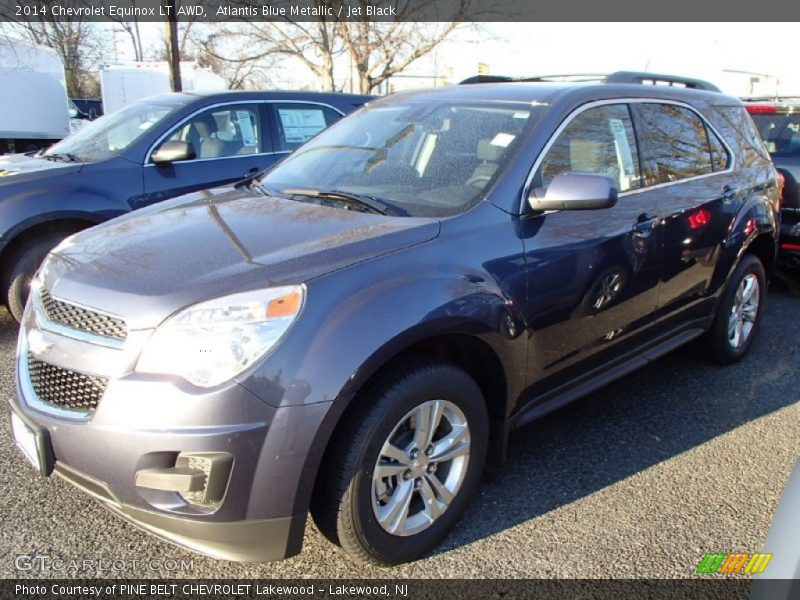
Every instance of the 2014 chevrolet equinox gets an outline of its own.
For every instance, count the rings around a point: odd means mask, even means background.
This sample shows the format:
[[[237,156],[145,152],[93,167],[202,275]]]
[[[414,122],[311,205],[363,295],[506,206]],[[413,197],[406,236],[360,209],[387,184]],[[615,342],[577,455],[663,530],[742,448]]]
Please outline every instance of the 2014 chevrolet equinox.
[[[258,180],[183,197],[125,216],[67,239],[49,255],[36,280],[20,331],[17,367],[18,397],[12,404],[12,424],[17,443],[44,476],[54,471],[100,500],[111,510],[156,534],[215,557],[251,561],[279,559],[299,552],[308,509],[323,533],[359,560],[386,565],[411,560],[433,549],[462,516],[488,456],[501,461],[510,431],[702,335],[713,359],[730,364],[745,355],[757,331],[776,248],[779,184],[773,164],[740,101],[689,80],[684,88],[641,84],[629,73],[593,84],[522,82],[458,86],[396,95],[376,101],[322,133]]]

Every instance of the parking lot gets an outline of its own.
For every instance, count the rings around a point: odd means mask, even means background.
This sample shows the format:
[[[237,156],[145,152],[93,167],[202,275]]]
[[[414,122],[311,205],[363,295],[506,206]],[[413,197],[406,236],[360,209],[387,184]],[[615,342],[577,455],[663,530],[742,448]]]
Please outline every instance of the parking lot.
[[[98,559],[136,561],[193,559],[193,569],[177,572],[155,570],[81,573],[85,576],[286,577],[691,577],[704,552],[760,549],[785,482],[800,451],[800,367],[800,284],[794,279],[773,281],[761,332],[751,353],[739,364],[724,369],[708,363],[696,347],[686,348],[514,434],[508,465],[485,474],[482,489],[453,535],[435,553],[420,561],[390,570],[358,567],[321,537],[309,520],[303,554],[275,564],[235,564],[205,558],[163,542],[110,515],[95,502],[59,479],[39,480],[13,446],[8,430],[8,412],[4,401],[0,410],[0,476],[4,498],[0,506],[0,577],[78,576],[76,572],[59,573],[15,570],[18,555],[45,555],[70,560]],[[13,367],[16,327],[4,309],[0,313],[0,399],[14,394]]]

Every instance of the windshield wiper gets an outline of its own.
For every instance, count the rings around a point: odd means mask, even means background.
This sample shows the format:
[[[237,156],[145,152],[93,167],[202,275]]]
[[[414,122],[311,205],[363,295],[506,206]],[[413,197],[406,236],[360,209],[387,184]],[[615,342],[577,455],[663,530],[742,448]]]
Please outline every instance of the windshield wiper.
[[[355,193],[337,190],[323,190],[303,188],[287,188],[282,190],[283,193],[289,195],[299,195],[328,200],[343,202],[350,205],[359,206],[368,210],[379,214],[386,215],[391,209],[387,204],[373,197]]]
[[[80,158],[74,154],[70,153],[50,153],[48,154],[42,154],[41,158],[57,161],[70,162],[81,162]]]

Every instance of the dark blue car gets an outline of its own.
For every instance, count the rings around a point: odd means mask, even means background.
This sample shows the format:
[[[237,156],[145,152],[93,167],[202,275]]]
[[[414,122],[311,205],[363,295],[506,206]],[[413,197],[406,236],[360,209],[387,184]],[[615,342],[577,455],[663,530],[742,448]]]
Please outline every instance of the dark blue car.
[[[254,176],[343,116],[365,103],[370,96],[329,93],[291,92],[228,92],[208,94],[180,93],[155,96],[130,104],[90,125],[38,155],[13,155],[0,158],[0,291],[3,301],[17,320],[21,316],[30,281],[47,252],[68,235],[127,212],[176,196]]]

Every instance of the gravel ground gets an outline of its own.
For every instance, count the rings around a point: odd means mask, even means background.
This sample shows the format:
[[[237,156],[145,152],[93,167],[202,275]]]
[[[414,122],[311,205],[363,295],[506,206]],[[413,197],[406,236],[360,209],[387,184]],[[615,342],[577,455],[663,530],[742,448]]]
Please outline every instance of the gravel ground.
[[[5,496],[0,507],[0,577],[75,576],[79,575],[15,571],[16,556],[39,554],[66,559],[173,560],[193,559],[193,569],[177,573],[164,570],[120,571],[117,576],[154,577],[158,576],[271,578],[294,577],[433,577],[568,578],[617,577],[690,578],[704,552],[761,549],[784,484],[800,454],[800,284],[792,280],[774,281],[761,333],[747,359],[725,369],[706,363],[695,346],[682,349],[616,383],[514,434],[508,465],[486,474],[481,490],[461,523],[439,551],[421,561],[389,570],[356,566],[319,534],[309,520],[302,554],[280,563],[236,564],[206,558],[164,543],[109,514],[99,505],[58,478],[44,480],[36,477],[10,441],[6,403],[0,402],[0,479]],[[4,310],[0,314],[0,401],[14,394],[13,363],[16,328]],[[82,576],[108,576],[112,574],[89,571]]]

